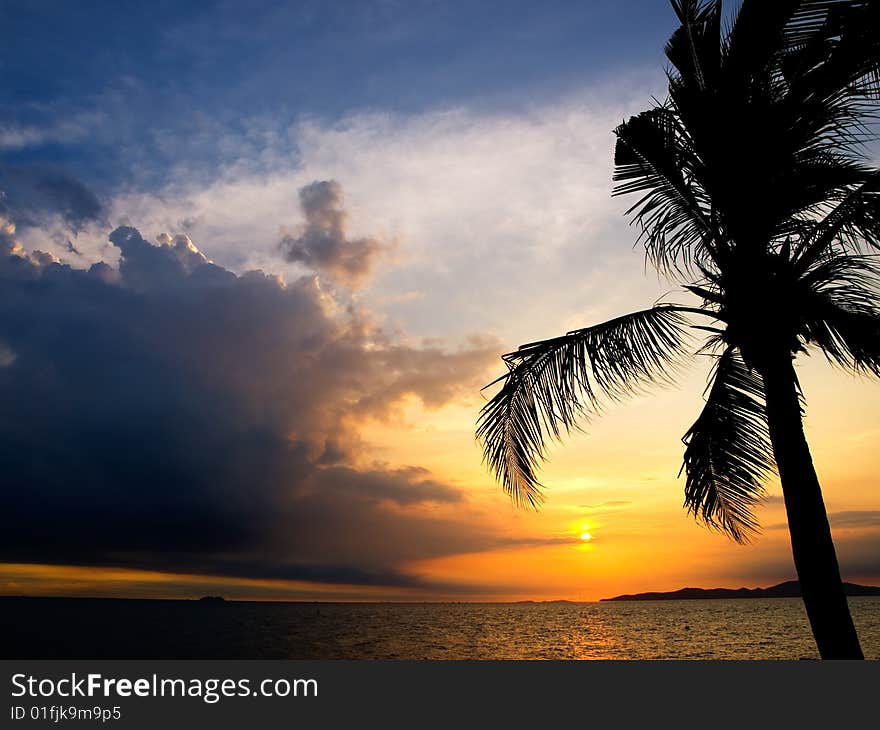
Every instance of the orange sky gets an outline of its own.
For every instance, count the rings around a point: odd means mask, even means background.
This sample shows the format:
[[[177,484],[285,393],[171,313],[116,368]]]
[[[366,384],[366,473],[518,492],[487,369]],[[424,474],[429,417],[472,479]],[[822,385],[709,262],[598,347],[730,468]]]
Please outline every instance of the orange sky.
[[[696,524],[681,508],[682,482],[677,476],[682,447],[678,439],[696,413],[705,363],[699,363],[684,379],[681,390],[666,390],[611,409],[589,427],[589,432],[552,448],[552,459],[544,471],[548,500],[540,513],[515,509],[483,470],[471,428],[477,400],[430,411],[411,400],[388,421],[365,424],[362,434],[377,459],[418,463],[467,494],[464,504],[422,506],[418,509],[449,511],[458,520],[479,522],[501,536],[524,539],[524,544],[409,563],[406,570],[442,587],[435,591],[228,578],[110,568],[8,564],[0,566],[0,586],[4,594],[157,597],[181,598],[219,593],[229,598],[268,600],[593,600],[625,592],[674,589],[689,585],[706,587],[767,585],[793,577],[783,508],[777,497],[758,512],[765,531],[748,545],[741,546]],[[880,428],[880,390],[875,383],[847,376],[813,357],[799,368],[809,402],[807,429],[830,513],[870,513],[878,505],[873,477],[880,469],[880,455],[873,447]],[[834,533],[846,580],[878,583],[877,572],[846,569],[871,562],[877,524],[849,525],[845,519]],[[778,485],[770,484],[769,494],[779,495]],[[441,586],[457,585],[451,594]],[[589,543],[579,537],[589,531]]]

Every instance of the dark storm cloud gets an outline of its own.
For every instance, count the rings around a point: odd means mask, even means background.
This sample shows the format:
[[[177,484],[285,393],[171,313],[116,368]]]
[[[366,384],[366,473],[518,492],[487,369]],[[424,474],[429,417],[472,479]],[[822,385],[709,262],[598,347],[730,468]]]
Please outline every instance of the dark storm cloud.
[[[343,207],[342,190],[336,181],[316,181],[299,190],[300,203],[306,222],[293,231],[285,231],[279,244],[288,261],[301,263],[344,285],[355,288],[359,286],[369,277],[377,256],[385,246],[377,239],[368,237],[351,239],[347,236],[347,215]]]
[[[5,210],[20,226],[39,225],[47,216],[56,215],[61,217],[75,234],[87,223],[104,219],[105,212],[103,204],[94,192],[84,183],[63,170],[41,165],[0,165],[0,188],[4,193]]]
[[[497,347],[477,340],[457,351],[411,346],[389,339],[360,309],[335,305],[308,277],[287,284],[259,271],[236,275],[210,262],[186,236],[161,236],[159,246],[146,242],[134,228],[117,228],[109,238],[121,253],[118,271],[102,263],[80,271],[40,254],[25,255],[15,241],[14,229],[6,220],[0,222],[0,493],[4,503],[0,560],[12,561],[125,566],[248,577],[280,577],[370,584],[417,585],[400,567],[408,560],[497,547],[498,537],[463,521],[437,517],[420,505],[462,505],[463,494],[419,467],[356,469],[366,457],[358,432],[362,418],[385,416],[405,394],[435,405],[477,390]]]

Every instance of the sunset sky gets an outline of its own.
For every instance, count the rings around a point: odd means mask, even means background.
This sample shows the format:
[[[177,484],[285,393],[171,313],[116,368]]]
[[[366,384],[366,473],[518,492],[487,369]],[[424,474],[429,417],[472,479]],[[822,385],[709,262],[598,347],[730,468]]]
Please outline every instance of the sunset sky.
[[[769,482],[760,536],[744,547],[699,525],[683,510],[682,437],[699,412],[711,360],[697,355],[672,387],[614,406],[576,435],[553,448],[543,473],[548,499],[540,513],[516,509],[484,468],[473,432],[485,385],[502,372],[502,352],[649,305],[676,288],[648,267],[624,212],[632,201],[610,197],[614,126],[665,95],[663,46],[676,22],[666,0],[559,2],[386,0],[274,2],[62,2],[7,0],[0,7],[0,515],[0,594],[336,600],[592,600],[624,592],[770,584],[795,577],[778,482]],[[880,585],[880,383],[843,373],[815,354],[797,362],[808,405],[806,424],[845,580]]]

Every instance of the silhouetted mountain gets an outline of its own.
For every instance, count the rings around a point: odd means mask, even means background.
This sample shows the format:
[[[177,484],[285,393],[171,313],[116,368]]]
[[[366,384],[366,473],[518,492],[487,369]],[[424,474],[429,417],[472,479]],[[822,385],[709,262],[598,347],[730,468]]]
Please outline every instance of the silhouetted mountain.
[[[801,597],[799,581],[788,581],[766,588],[741,588],[737,589],[719,588],[710,589],[694,588],[685,588],[670,592],[650,592],[635,594],[627,594],[599,600],[606,601],[678,600],[750,598],[776,598]],[[849,583],[844,583],[844,588],[847,596],[880,596],[880,587],[874,586],[865,586]]]

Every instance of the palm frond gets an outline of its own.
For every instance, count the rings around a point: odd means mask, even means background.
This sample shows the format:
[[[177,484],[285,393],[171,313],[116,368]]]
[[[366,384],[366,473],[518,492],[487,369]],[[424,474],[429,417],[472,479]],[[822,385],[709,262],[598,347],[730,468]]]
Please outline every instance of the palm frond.
[[[810,329],[810,340],[818,346],[826,357],[833,363],[855,372],[880,376],[880,312],[875,311],[871,313],[855,311],[841,307],[829,302],[820,311]]]
[[[616,400],[639,392],[648,384],[668,380],[686,344],[685,319],[672,305],[659,305],[591,327],[570,332],[561,337],[527,344],[503,357],[509,371],[489,385],[501,382],[501,388],[482,408],[477,426],[477,438],[483,442],[484,461],[516,504],[537,507],[543,502],[542,485],[537,476],[537,465],[545,459],[547,440],[560,438],[601,408],[603,399]]]
[[[761,0],[744,0],[737,13],[736,18],[724,45],[724,67],[731,78],[748,78],[757,75],[778,57],[780,50],[793,42],[784,38],[787,27],[802,0],[776,0],[772,3]]]
[[[836,256],[829,257],[813,267],[802,280],[809,290],[802,305],[805,331],[803,337],[806,343],[818,346],[829,361],[853,372],[880,376],[880,309],[877,304],[880,293],[880,271],[874,257],[849,255],[839,251]]]
[[[686,445],[682,470],[686,472],[686,481],[684,505],[690,513],[710,527],[726,533],[737,542],[747,542],[750,536],[757,531],[757,523],[752,510],[763,494],[762,482],[774,466],[765,408],[763,381],[757,371],[748,369],[735,348],[729,348],[719,357],[703,411],[682,440]]]
[[[866,22],[875,4],[869,0],[772,0],[744,0],[737,13],[735,22],[727,40],[726,56],[731,67],[739,74],[753,74],[783,56],[789,57],[814,47],[817,41],[825,43],[832,39],[839,41],[843,32],[871,31],[873,27]]]
[[[800,119],[819,122],[814,137],[841,150],[852,151],[872,136],[865,122],[871,115],[870,103],[880,98],[880,35],[875,31],[880,24],[880,5],[862,0],[807,0],[802,2],[785,29],[785,54],[780,66],[787,80],[787,95],[791,108],[800,110]]]
[[[804,272],[829,253],[833,254],[836,245],[840,244],[853,251],[869,249],[880,250],[880,171],[870,171],[861,184],[848,189],[837,204],[818,221],[805,222],[799,245],[794,253],[798,272]]]
[[[809,68],[809,74],[816,85],[816,93],[828,92],[835,86],[846,89],[847,94],[861,95],[876,92],[878,39],[876,29],[880,12],[874,0],[800,0],[798,7],[786,23],[783,47],[790,54],[811,53],[824,56],[825,63],[815,64]]]
[[[674,111],[670,107],[659,106],[631,118],[616,128],[617,141],[615,149],[614,195],[641,194],[641,198],[626,211],[640,224],[644,244],[650,260],[660,268],[669,271],[689,266],[691,253],[700,261],[711,258],[713,234],[710,215],[702,192],[690,171],[696,164],[687,138]]]
[[[782,0],[779,5],[790,8],[784,27],[784,39],[786,47],[797,47],[802,45],[809,39],[820,33],[839,20],[841,13],[863,8],[870,3],[865,0]],[[767,5],[760,0],[747,0],[751,5]]]
[[[720,0],[709,0],[703,3],[696,0],[671,0],[671,4],[681,24],[671,37],[666,46],[665,51],[666,56],[677,70],[680,78],[689,80],[701,89],[713,86],[720,70],[720,47],[722,7]]]

